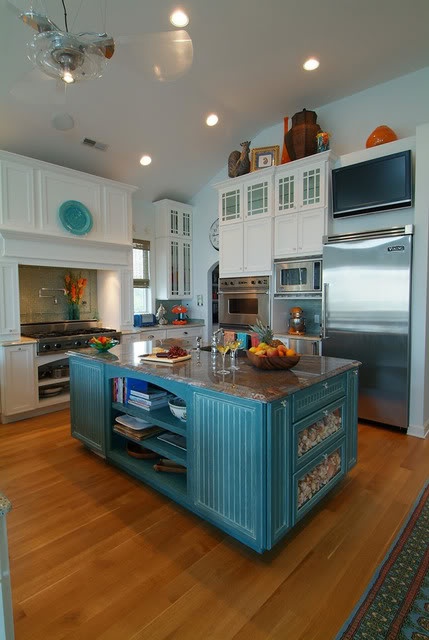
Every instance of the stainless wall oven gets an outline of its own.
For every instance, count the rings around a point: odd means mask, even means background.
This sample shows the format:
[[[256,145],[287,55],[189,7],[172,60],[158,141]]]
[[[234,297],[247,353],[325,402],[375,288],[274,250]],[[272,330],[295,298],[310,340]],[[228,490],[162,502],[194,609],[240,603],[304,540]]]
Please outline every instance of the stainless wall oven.
[[[257,318],[261,320],[264,324],[270,325],[270,279],[268,276],[252,277],[220,278],[219,283],[219,323],[220,327],[231,329],[248,329],[250,324],[255,324]]]

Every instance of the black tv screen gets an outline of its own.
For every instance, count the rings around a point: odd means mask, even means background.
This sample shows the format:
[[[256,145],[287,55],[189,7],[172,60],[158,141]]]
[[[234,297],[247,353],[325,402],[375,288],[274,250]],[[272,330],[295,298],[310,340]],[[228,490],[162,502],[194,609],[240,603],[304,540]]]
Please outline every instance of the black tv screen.
[[[412,205],[411,151],[408,150],[332,170],[333,212],[333,217],[338,218],[408,207]]]

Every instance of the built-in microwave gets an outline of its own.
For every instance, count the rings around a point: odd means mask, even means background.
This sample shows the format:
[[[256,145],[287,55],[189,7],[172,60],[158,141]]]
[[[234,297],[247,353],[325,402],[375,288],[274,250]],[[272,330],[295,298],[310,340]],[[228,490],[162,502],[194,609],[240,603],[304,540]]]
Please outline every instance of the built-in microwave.
[[[284,261],[277,261],[274,263],[275,279],[275,295],[294,294],[322,294],[322,260],[319,258],[305,258],[301,259]]]

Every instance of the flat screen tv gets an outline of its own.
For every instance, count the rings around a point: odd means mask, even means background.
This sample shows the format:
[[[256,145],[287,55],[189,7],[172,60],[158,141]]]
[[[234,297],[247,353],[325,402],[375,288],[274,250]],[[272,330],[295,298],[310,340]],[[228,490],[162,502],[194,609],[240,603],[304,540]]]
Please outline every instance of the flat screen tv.
[[[409,207],[412,203],[411,151],[407,150],[339,168],[332,170],[333,218],[339,218]]]

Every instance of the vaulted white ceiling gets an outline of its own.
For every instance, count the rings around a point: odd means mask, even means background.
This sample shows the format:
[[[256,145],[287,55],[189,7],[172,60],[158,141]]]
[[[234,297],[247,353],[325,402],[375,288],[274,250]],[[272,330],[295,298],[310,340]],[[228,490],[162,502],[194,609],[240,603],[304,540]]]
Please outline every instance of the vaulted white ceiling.
[[[161,83],[145,72],[141,41],[150,42],[148,35],[171,30],[168,18],[176,3],[169,0],[65,0],[70,32],[105,31],[117,39],[116,50],[101,78],[69,86],[65,91],[58,91],[56,82],[34,71],[27,57],[27,45],[35,32],[20,21],[3,0],[0,7],[0,148],[141,187],[139,197],[152,201],[166,196],[186,202],[225,165],[229,154],[243,140],[250,140],[263,129],[304,108],[312,109],[429,65],[429,0],[423,0],[190,0],[180,4],[190,16],[190,24],[186,28],[193,42],[193,63],[187,74]],[[44,6],[49,17],[60,27],[65,27],[61,0],[39,0],[34,6]],[[74,127],[66,132],[52,127],[52,117],[65,112],[73,117]],[[302,64],[309,55],[319,57],[320,69],[311,73],[303,71]],[[81,142],[85,136],[108,145],[106,152],[87,147]],[[214,111],[220,116],[219,124],[211,129],[205,125],[205,116]],[[151,154],[153,161],[149,167],[142,167],[138,162],[143,153]],[[121,44],[123,36],[132,36],[133,46]],[[30,8],[31,2],[15,0],[21,8]]]

